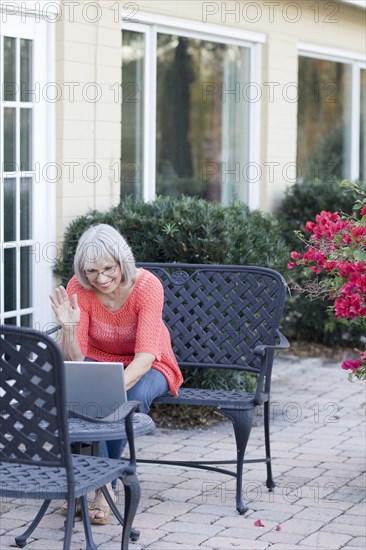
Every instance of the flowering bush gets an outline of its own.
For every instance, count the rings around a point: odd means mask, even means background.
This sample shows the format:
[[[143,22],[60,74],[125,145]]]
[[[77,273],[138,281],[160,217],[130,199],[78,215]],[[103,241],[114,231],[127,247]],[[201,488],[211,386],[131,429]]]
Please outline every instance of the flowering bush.
[[[311,278],[302,290],[306,292],[312,299],[327,297],[333,303],[330,308],[337,318],[342,318],[366,328],[366,193],[360,190],[356,183],[346,181],[341,184],[346,190],[355,190],[360,197],[354,205],[354,212],[350,214],[323,211],[317,216],[315,222],[307,221],[306,226],[306,231],[311,234],[309,239],[305,239],[303,235],[298,234],[299,238],[305,243],[307,249],[304,255],[296,251],[291,252],[291,260],[288,264],[289,269],[300,266],[306,269]],[[343,369],[350,370],[349,379],[366,379],[366,352],[359,352],[359,359],[353,360],[347,359],[342,364]]]

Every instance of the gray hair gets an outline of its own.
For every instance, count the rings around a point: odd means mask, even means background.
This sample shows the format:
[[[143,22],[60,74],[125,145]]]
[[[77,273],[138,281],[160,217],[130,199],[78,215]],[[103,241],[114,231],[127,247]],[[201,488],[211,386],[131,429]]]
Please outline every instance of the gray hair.
[[[78,243],[74,259],[74,269],[76,277],[82,286],[87,289],[92,289],[84,270],[92,268],[94,264],[98,262],[111,261],[117,262],[121,268],[123,277],[123,282],[128,286],[136,274],[136,267],[133,254],[129,246],[126,241],[116,229],[107,224],[100,224],[89,227],[82,235]]]

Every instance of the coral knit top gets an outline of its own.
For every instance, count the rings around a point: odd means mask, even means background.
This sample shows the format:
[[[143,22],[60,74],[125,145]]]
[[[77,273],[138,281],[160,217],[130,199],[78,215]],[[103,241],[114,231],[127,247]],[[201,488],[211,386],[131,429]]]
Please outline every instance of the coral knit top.
[[[69,282],[66,289],[70,297],[76,293],[81,314],[80,322],[78,328],[78,337],[81,350],[84,356],[99,362],[123,362],[126,368],[131,363],[136,353],[143,352],[152,353],[155,357],[152,367],[161,372],[167,380],[170,391],[173,395],[177,395],[179,387],[183,383],[183,378],[172,349],[170,335],[167,328],[162,319],[162,312],[164,300],[164,293],[162,285],[158,278],[147,270],[141,268],[136,282],[127,300],[117,312],[110,312],[99,300],[93,290],[85,289],[74,275]]]

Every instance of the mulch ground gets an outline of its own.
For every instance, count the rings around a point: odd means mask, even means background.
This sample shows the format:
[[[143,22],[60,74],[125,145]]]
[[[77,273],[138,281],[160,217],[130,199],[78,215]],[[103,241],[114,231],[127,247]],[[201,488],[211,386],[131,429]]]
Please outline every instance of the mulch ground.
[[[357,357],[357,351],[353,348],[349,347],[333,346],[331,347],[320,344],[308,342],[295,342],[291,342],[290,349],[280,352],[301,357],[318,357],[336,361],[342,361],[346,358]]]
[[[185,405],[175,405],[153,404],[150,410],[149,414],[153,419],[157,427],[162,428],[185,429],[192,429],[207,428],[215,425],[225,420],[224,416],[218,412],[216,408],[208,407],[196,407]]]

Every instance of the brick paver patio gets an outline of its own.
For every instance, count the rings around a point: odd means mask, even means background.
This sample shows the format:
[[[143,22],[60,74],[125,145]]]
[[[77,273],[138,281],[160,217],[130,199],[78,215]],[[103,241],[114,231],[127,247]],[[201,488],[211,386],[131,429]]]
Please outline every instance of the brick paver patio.
[[[251,509],[244,517],[237,514],[234,501],[234,479],[202,470],[154,465],[139,465],[138,469],[141,482],[142,496],[134,526],[142,531],[139,541],[130,545],[131,549],[168,550],[246,550],[283,550],[362,549],[366,548],[365,508],[365,382],[348,383],[346,374],[337,363],[316,358],[301,358],[286,355],[277,357],[274,368],[272,399],[272,440],[273,468],[277,486],[273,493],[268,493],[265,484],[265,464],[247,464],[244,478],[244,495]],[[236,456],[232,429],[225,422],[213,428],[175,431],[162,429],[136,440],[138,456],[148,458],[167,456],[191,459],[205,455],[219,459]],[[40,503],[9,501],[1,503],[1,550],[14,549],[14,538],[34,515]],[[33,534],[26,548],[37,550],[58,550],[62,548],[62,529],[64,518],[59,512],[59,502],[53,502],[50,511]],[[120,548],[120,527],[113,517],[109,526],[92,526],[96,542],[101,550],[116,550]],[[258,456],[263,437],[260,411],[258,411],[248,450],[248,458]],[[77,521],[71,550],[85,549],[82,523]],[[118,495],[123,506],[123,489]],[[264,526],[254,526],[258,518]]]

